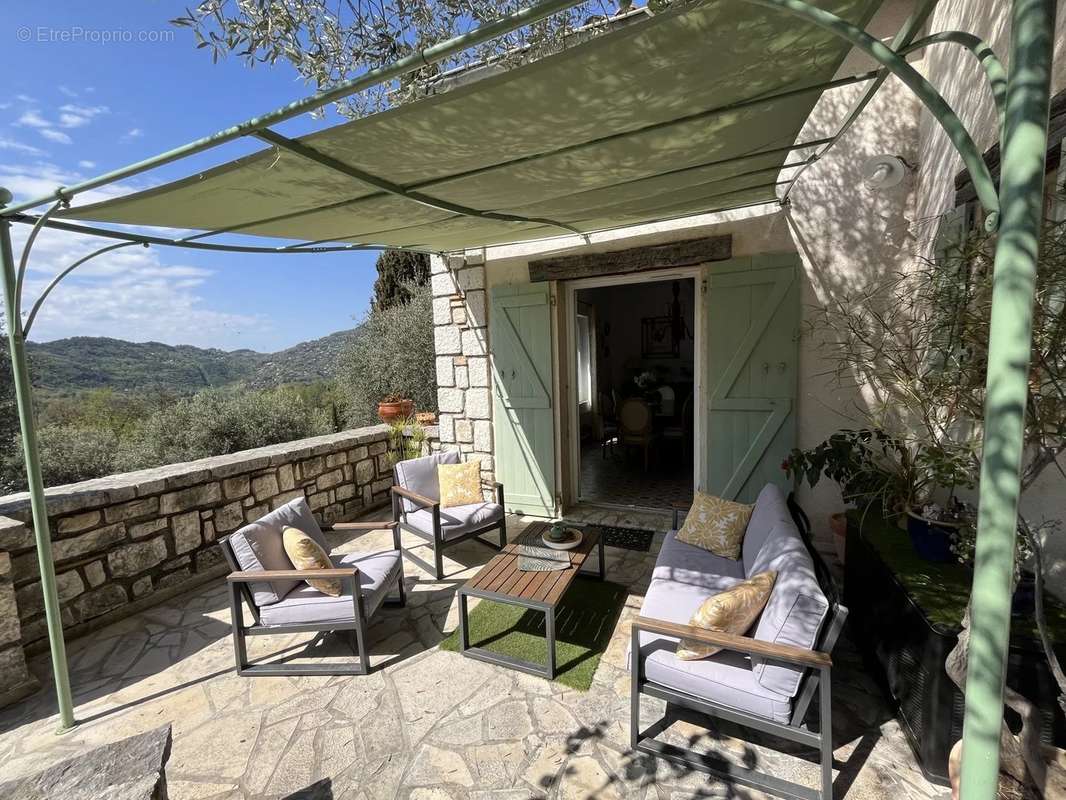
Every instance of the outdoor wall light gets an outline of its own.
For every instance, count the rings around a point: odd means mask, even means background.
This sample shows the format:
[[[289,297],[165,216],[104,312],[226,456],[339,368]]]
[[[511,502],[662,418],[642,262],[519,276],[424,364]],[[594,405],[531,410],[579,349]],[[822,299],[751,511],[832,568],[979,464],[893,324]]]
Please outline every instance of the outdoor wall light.
[[[894,155],[879,155],[867,158],[862,167],[862,179],[866,187],[873,190],[881,190],[897,187],[906,177],[907,172],[915,169],[902,158]]]

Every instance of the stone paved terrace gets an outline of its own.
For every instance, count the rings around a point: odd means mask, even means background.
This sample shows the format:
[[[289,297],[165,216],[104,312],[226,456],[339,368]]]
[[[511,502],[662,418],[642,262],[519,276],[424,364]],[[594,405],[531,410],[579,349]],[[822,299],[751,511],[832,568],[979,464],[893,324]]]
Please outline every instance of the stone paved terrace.
[[[233,673],[227,595],[219,580],[70,643],[70,654],[79,728],[59,736],[45,657],[32,662],[46,688],[0,713],[0,774],[9,780],[102,744],[172,722],[175,743],[167,771],[171,799],[294,798],[524,800],[528,798],[628,798],[670,800],[692,797],[756,797],[760,794],[635,755],[628,750],[628,676],[624,662],[629,620],[638,613],[654,561],[659,536],[650,553],[608,548],[609,578],[632,587],[630,596],[590,691],[584,692],[439,650],[439,641],[457,625],[455,588],[492,554],[472,541],[448,551],[446,580],[437,582],[407,564],[408,608],[383,610],[370,630],[372,659],[378,669],[367,677],[240,678]],[[862,673],[861,661],[845,641],[838,649],[833,702],[837,767],[836,798],[947,798],[948,792],[923,780],[900,731],[874,686]],[[678,722],[668,733],[675,741],[713,745],[749,762],[772,765],[781,775],[815,780],[816,765],[733,740],[724,726],[713,735]],[[335,541],[335,550],[373,550],[388,547],[389,535],[383,531]],[[310,636],[254,637],[251,646],[299,649]],[[661,521],[620,512],[599,516],[607,524],[645,526]],[[324,659],[350,653],[336,637],[328,638],[317,654]],[[662,708],[645,698],[645,725]],[[512,531],[523,528],[522,519],[513,519]]]

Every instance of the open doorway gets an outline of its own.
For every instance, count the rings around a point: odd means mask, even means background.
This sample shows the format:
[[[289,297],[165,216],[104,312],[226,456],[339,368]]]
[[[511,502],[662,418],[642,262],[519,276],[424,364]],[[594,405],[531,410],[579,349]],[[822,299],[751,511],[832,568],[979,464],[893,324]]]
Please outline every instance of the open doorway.
[[[570,452],[577,499],[582,502],[653,508],[668,508],[691,503],[698,462],[697,455],[700,357],[697,277],[688,272],[665,277],[629,276],[578,281],[571,285],[573,390],[570,398],[573,439]]]

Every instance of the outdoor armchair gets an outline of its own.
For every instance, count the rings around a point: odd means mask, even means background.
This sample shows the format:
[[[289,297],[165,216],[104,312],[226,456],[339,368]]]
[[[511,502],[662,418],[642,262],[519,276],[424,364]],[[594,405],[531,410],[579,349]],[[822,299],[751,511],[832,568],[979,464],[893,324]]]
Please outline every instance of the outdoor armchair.
[[[367,623],[384,604],[403,606],[406,602],[398,531],[394,522],[337,523],[320,528],[304,498],[300,497],[220,540],[221,550],[232,571],[227,578],[231,609],[235,661],[238,675],[361,675],[370,672],[367,641]],[[330,664],[248,663],[245,636],[305,632],[325,632],[352,631],[357,662],[347,665]],[[282,530],[291,526],[301,530],[329,551],[323,531],[392,529],[394,549],[379,552],[330,555],[333,569],[295,570],[285,554],[282,542]],[[307,579],[341,579],[343,590],[339,597],[323,594],[306,583]],[[244,604],[251,610],[252,624],[245,625]]]
[[[393,517],[399,531],[409,532],[427,541],[433,550],[435,564],[431,565],[409,552],[403,551],[405,556],[439,580],[444,579],[443,554],[445,549],[462,541],[499,531],[499,550],[507,544],[506,521],[504,507],[504,489],[501,483],[483,483],[483,487],[493,492],[494,500],[455,507],[441,508],[437,470],[439,464],[459,464],[460,454],[454,450],[396,463],[394,470],[395,484],[392,489],[393,503]],[[494,548],[498,546],[481,539],[477,540]]]

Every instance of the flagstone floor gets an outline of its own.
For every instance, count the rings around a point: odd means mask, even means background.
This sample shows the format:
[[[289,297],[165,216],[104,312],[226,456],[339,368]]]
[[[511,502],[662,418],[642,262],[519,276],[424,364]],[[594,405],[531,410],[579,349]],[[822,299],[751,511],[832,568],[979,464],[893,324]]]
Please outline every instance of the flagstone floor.
[[[438,642],[457,625],[455,590],[492,552],[472,542],[449,551],[447,579],[437,582],[407,565],[408,608],[384,610],[369,631],[375,671],[367,677],[238,678],[233,672],[228,605],[223,585],[208,586],[71,643],[70,656],[79,727],[58,736],[52,695],[47,689],[0,713],[0,782],[31,772],[100,745],[171,722],[175,741],[166,774],[172,800],[253,798],[525,800],[529,798],[636,798],[640,800],[678,800],[691,797],[760,797],[758,793],[675,768],[628,750],[628,679],[624,659],[629,620],[639,612],[660,536],[649,554],[608,548],[608,578],[630,586],[631,594],[588,693],[439,650]],[[838,798],[947,798],[948,791],[925,782],[879,693],[862,672],[861,660],[846,642],[837,650],[834,683],[834,734],[838,770],[834,795]],[[817,767],[812,763],[733,739],[724,727],[713,734],[678,722],[667,734],[674,740],[718,749],[787,777],[816,781]],[[607,524],[652,528],[663,518],[589,510],[583,516]],[[388,546],[389,534],[378,532],[335,542],[337,550],[373,550]],[[309,636],[253,638],[256,647],[301,649]],[[314,648],[314,656],[327,660],[349,652],[337,637],[330,637]],[[648,698],[642,708],[647,726],[662,707]],[[34,662],[47,688],[47,659]]]

